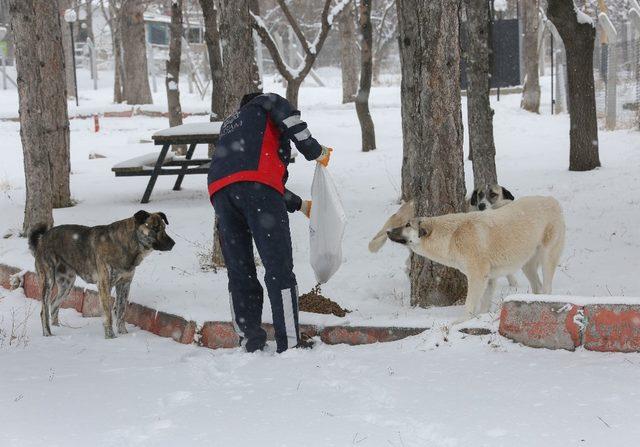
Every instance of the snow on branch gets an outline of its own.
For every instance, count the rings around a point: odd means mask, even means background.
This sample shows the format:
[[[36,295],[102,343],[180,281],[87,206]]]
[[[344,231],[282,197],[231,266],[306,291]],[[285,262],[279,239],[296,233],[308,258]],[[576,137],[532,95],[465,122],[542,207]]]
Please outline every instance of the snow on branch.
[[[595,27],[595,23],[593,19],[588,15],[580,10],[575,4],[575,1],[573,5],[576,14],[576,18],[578,23],[581,24],[588,24],[592,26],[593,27]]]
[[[300,27],[300,25],[289,9],[285,0],[276,0],[302,47],[304,54],[304,60],[298,68],[294,69],[287,65],[282,56],[274,38],[270,33],[263,19],[260,16],[250,13],[253,20],[253,27],[257,32],[262,42],[267,48],[272,57],[277,68],[281,75],[289,82],[295,80],[302,80],[308,73],[311,69],[315,60],[327,37],[336,16],[342,12],[351,0],[341,0],[330,11],[331,0],[325,0],[320,22],[321,28],[313,42],[309,44]]]

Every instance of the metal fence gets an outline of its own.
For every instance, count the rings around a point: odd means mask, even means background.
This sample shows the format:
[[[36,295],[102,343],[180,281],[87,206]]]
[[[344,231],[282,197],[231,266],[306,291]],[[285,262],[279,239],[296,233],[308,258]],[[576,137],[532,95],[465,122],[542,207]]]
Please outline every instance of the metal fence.
[[[599,128],[608,130],[640,128],[640,9],[635,1],[632,1],[627,20],[614,25],[606,14],[600,13],[596,22],[596,39],[594,51],[594,73],[596,106]],[[549,65],[552,52],[555,70],[554,81],[555,89],[554,93],[555,113],[567,111],[566,96],[566,58],[561,40],[551,22],[543,18],[540,38],[541,58],[547,59],[543,63]]]
[[[613,129],[628,129],[637,128],[639,124],[638,113],[640,102],[640,34],[628,29],[623,33],[617,32],[617,39],[610,43],[604,34],[599,28],[597,37],[594,58],[594,76],[596,92],[596,103],[599,122],[606,128]]]

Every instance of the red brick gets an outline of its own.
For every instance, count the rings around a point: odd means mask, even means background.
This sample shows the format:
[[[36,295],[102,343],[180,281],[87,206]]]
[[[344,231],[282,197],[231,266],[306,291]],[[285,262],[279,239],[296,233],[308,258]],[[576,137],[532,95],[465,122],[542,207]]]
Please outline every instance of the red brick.
[[[239,346],[239,338],[235,332],[231,323],[229,322],[213,322],[205,322],[200,331],[200,345],[213,349],[224,348],[233,348]]]
[[[416,335],[426,330],[425,328],[404,328],[382,327],[327,327],[321,331],[320,335],[323,342],[327,344],[338,344],[345,343],[351,345],[369,344],[374,343],[396,341],[411,336]]]
[[[77,287],[73,287],[71,291],[67,297],[60,306],[63,308],[71,308],[81,313],[82,311],[84,299],[85,294],[84,289]]]
[[[604,305],[589,305],[585,306],[586,329],[584,335],[584,347],[589,350],[598,351],[629,352],[640,351],[640,305],[623,305],[608,304]]]
[[[7,289],[11,289],[11,284],[10,280],[11,276],[16,274],[20,272],[20,269],[10,266],[4,264],[0,264],[0,287]]]
[[[194,338],[196,325],[194,321],[188,321],[181,317],[159,311],[156,316],[156,320],[153,329],[153,333],[163,337],[171,337],[176,341],[184,344],[188,344],[192,343]]]
[[[507,301],[503,304],[500,318],[499,333],[504,336],[529,347],[573,350],[581,344],[581,334],[580,327],[574,320],[583,307],[565,303],[549,302]]]
[[[23,278],[23,286],[24,292],[26,297],[36,299],[42,301],[42,292],[39,286],[37,276],[34,272],[27,272]]]
[[[134,112],[133,108],[129,109],[131,110],[117,111],[113,111],[105,112],[104,115],[106,117],[132,117]]]

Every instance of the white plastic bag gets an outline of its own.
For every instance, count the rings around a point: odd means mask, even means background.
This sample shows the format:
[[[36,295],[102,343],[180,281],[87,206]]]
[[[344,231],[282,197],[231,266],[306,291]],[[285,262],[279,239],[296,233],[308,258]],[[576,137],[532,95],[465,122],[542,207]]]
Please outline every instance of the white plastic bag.
[[[312,206],[310,220],[310,261],[318,284],[326,283],[340,267],[342,260],[342,242],[346,221],[345,213],[337,191],[336,186],[327,169],[319,163],[317,163],[311,190]]]

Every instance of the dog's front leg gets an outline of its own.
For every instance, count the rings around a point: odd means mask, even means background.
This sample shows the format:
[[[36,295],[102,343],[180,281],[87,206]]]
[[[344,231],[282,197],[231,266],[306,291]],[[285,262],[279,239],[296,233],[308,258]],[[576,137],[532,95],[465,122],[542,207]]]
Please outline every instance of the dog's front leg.
[[[104,315],[104,328],[105,338],[108,339],[115,338],[113,327],[111,303],[110,290],[111,292],[110,274],[107,267],[99,267],[99,274],[98,289],[101,303]]]
[[[468,289],[465,304],[465,313],[466,320],[476,317],[480,313],[481,313],[484,306],[483,302],[488,283],[488,274],[483,272],[471,272],[467,277],[468,279]]]
[[[128,332],[126,328],[125,319],[126,310],[128,302],[129,291],[130,289],[131,280],[129,277],[127,280],[123,279],[116,284],[116,301],[115,308],[116,322],[117,330],[119,334],[125,334]]]

